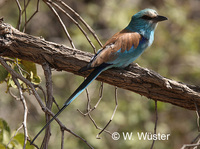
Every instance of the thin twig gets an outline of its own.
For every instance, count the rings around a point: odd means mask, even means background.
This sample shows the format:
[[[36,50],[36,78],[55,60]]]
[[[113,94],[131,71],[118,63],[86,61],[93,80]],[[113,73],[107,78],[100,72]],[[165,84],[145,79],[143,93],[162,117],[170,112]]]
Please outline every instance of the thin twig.
[[[88,89],[87,87],[85,90],[86,91],[87,99],[88,99],[87,102],[87,110],[88,112],[91,108],[91,106],[90,102],[91,102]]]
[[[190,149],[191,147],[194,147],[192,149],[198,149],[198,146],[200,146],[200,139],[199,138],[200,137],[200,134],[192,141],[191,144],[184,144],[181,149],[186,149],[186,148]],[[198,139],[199,139],[199,140]],[[198,141],[197,141],[198,140]],[[196,143],[195,143],[196,142]]]
[[[45,103],[47,102],[46,95],[46,94],[43,88],[39,85],[32,84],[34,85],[34,88],[38,88],[42,91]]]
[[[56,3],[52,2],[51,3],[52,5],[56,7],[56,8],[60,10],[70,19],[71,19],[71,20],[80,30],[86,38],[87,39],[89,43],[92,47],[94,49],[94,53],[96,53],[96,49],[92,42],[85,31],[84,30],[76,20],[63,9],[58,5]]]
[[[31,0],[28,0],[27,4],[26,2],[24,8],[22,11],[22,15],[24,13],[29,4]]]
[[[158,117],[157,104],[157,100],[155,100],[155,121],[154,134],[156,134],[157,126]],[[154,139],[153,141],[150,149],[153,149],[155,141]]]
[[[20,99],[24,108],[24,119],[22,125],[24,129],[24,142],[23,149],[27,148],[26,147],[28,135],[27,124],[27,116],[28,110],[25,99],[23,93],[22,88],[19,82],[14,74],[15,73],[11,73],[13,80],[19,91]],[[1,57],[0,61],[3,67],[4,65],[5,69],[6,67],[9,68],[11,67],[5,63],[7,62],[5,62]],[[14,137],[16,135],[15,133]],[[10,93],[12,94],[11,91]],[[11,139],[12,141],[12,138]]]
[[[26,0],[24,0],[24,17],[25,21],[24,22],[27,22],[27,18],[26,7]],[[26,23],[24,25],[23,32],[25,32],[26,28]]]
[[[18,0],[15,0],[17,4],[19,12],[19,14],[18,18],[19,16],[17,26],[16,28],[19,30],[20,30],[21,23],[22,13],[22,9],[20,4]]]
[[[54,97],[53,96],[53,101],[56,106],[58,109],[59,111],[60,109],[60,108]]]
[[[12,93],[12,92],[10,88],[8,88],[8,91],[11,96],[16,100],[18,100],[16,101],[20,100],[20,98]]]
[[[101,85],[99,90],[99,98],[97,102],[93,108],[88,108],[86,113],[84,113],[79,110],[78,110],[80,113],[82,113],[84,116],[88,115],[89,113],[96,109],[99,104],[102,98],[103,98],[103,82],[101,82]],[[90,100],[88,100],[88,104],[90,104]],[[88,94],[87,92],[89,92],[86,90],[86,94]],[[87,96],[88,97],[88,96]],[[89,99],[89,98],[88,98]]]
[[[19,65],[18,60],[17,58],[15,63],[14,61],[15,65],[16,64],[19,71],[21,75],[23,75],[22,71],[23,72],[29,75],[30,77],[31,74],[26,71],[27,70],[21,69],[23,68]]]
[[[22,70],[21,66],[19,66],[18,58],[15,59],[16,62],[13,62],[19,67],[17,67],[20,74],[23,75],[22,72],[23,68]],[[29,75],[30,75],[30,74],[29,73]]]
[[[101,85],[99,91],[99,99],[94,107],[87,112],[86,114],[85,112],[85,115],[89,114],[91,112],[96,109],[100,102],[103,97],[103,82],[101,82]]]
[[[200,115],[200,112],[198,107],[196,103],[196,101],[194,101],[195,106],[196,110],[197,118],[197,125],[199,133],[200,131],[200,123],[199,125],[200,119],[199,120]]]
[[[12,138],[11,139],[9,143],[8,143],[9,145],[11,141],[14,137],[15,136],[16,136],[17,133],[23,126],[24,130],[24,142],[23,149],[27,148],[26,147],[27,140],[28,136],[27,123],[27,116],[28,110],[25,99],[23,94],[22,87],[21,87],[19,82],[13,74],[12,76],[13,80],[19,91],[20,99],[24,108],[24,119],[22,124],[18,129]]]
[[[35,144],[33,143],[32,145],[38,149],[40,148]],[[31,142],[30,138],[28,138],[28,141]]]
[[[91,113],[95,108],[91,109],[90,101],[89,92],[87,88],[86,89],[85,92],[86,90],[87,100],[88,98],[87,103],[87,111],[88,112],[84,113],[78,109],[76,110],[78,111],[84,116],[88,116],[89,117],[93,124],[96,128],[96,129],[101,130],[104,128],[99,127],[96,123],[94,119],[92,118]],[[99,103],[102,97],[103,87],[103,82],[101,82],[100,93],[100,98],[97,103],[98,103]],[[104,130],[105,132],[111,135],[111,132],[107,130]],[[95,104],[97,105],[99,104]]]
[[[102,48],[103,45],[97,36],[94,31],[84,20],[79,14],[70,7],[64,2],[61,0],[55,0],[59,2],[63,5],[63,6],[74,14],[85,26],[91,33],[96,40]],[[96,51],[93,52],[96,53]]]
[[[10,144],[13,139],[17,134],[19,131],[19,130],[23,128],[23,125],[21,125],[16,131],[9,141],[7,145],[6,144],[6,148],[7,148],[9,144]]]
[[[96,123],[94,119],[92,117],[90,113],[89,112],[88,117],[89,117],[93,124],[96,128],[96,129],[101,130],[103,130],[103,128],[99,127]],[[110,131],[106,130],[103,131],[111,135],[112,133]]]
[[[181,149],[186,149],[188,147],[196,147],[200,146],[200,144],[184,144]]]
[[[98,139],[100,139],[100,137],[99,137],[102,132],[106,129],[113,119],[117,109],[118,105],[117,91],[117,86],[115,86],[115,103],[116,105],[112,115],[109,121],[104,128],[100,131],[96,137]]]
[[[18,88],[20,94],[20,98],[23,106],[24,108],[24,118],[23,122],[24,134],[24,144],[23,149],[27,148],[26,147],[27,140],[28,136],[27,123],[27,116],[28,110],[26,102],[23,94],[22,89],[19,82],[18,81],[13,75],[12,78],[13,76],[13,80]]]
[[[200,137],[200,133],[196,136],[198,137],[194,137],[196,138],[190,143],[192,144],[196,142],[197,142],[197,141]]]
[[[57,12],[52,6],[51,3],[47,2],[45,2],[53,12],[55,14],[61,25],[64,30],[65,34],[66,34],[69,41],[73,49],[74,47],[75,49],[75,46],[68,31],[65,25]]]
[[[64,130],[61,129],[61,149],[64,149]]]
[[[39,0],[37,0],[37,4],[35,12],[32,14],[28,20],[26,18],[26,20],[23,27],[23,32],[25,32],[25,29],[27,25],[34,16],[38,13],[39,9]],[[29,0],[26,5],[25,8],[27,7],[30,1],[31,0]],[[24,10],[25,10],[25,9],[24,8]],[[22,11],[22,13],[23,13],[23,12]]]

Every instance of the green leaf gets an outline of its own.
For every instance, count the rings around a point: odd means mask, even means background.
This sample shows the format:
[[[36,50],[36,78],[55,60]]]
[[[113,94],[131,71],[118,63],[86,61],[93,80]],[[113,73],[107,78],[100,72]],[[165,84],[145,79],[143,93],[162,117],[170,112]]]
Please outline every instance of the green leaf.
[[[6,149],[5,144],[4,146],[1,142],[0,144],[0,149]]]
[[[41,82],[41,78],[38,76],[33,76],[33,78],[32,82],[36,84],[39,84]]]
[[[19,61],[21,62],[22,67],[25,71],[29,73],[29,75],[28,80],[29,78],[31,82],[39,84],[41,81],[40,77],[37,75],[37,71],[36,64],[35,63],[23,60]]]
[[[14,82],[12,78],[13,77],[9,77],[9,78],[7,82],[7,86],[10,87],[17,88],[17,87]]]
[[[23,147],[24,143],[24,134],[20,133],[18,134],[13,138],[13,142],[12,143],[14,142],[18,144],[14,144],[21,148]],[[27,143],[26,145],[26,149],[33,149],[33,147],[34,146],[30,145],[30,143]]]
[[[33,72],[34,75],[38,75],[37,74],[36,64],[32,62],[23,60],[19,61],[21,62],[22,66],[23,69],[28,72],[28,73]]]
[[[10,139],[10,129],[6,121],[2,119],[0,119],[0,143],[3,143],[8,140],[9,137]]]
[[[6,145],[7,145],[11,138],[11,132],[9,127],[6,121],[2,119],[0,119],[0,149],[6,149]],[[22,133],[18,133],[11,141],[7,147],[7,149],[22,149],[24,145],[24,134]],[[26,149],[34,149],[34,146],[30,145],[30,144],[27,140]],[[14,136],[14,131],[13,134]]]
[[[8,74],[7,70],[1,65],[0,66],[0,83],[1,83],[7,78]]]
[[[22,133],[17,134],[14,138],[13,137],[12,144],[14,141],[15,145],[16,145],[21,148],[22,148],[23,144],[24,136]]]

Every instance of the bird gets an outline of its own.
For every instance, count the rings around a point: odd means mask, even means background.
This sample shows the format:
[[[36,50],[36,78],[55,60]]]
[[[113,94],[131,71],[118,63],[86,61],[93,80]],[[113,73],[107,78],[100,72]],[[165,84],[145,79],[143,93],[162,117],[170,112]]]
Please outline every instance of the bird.
[[[111,68],[124,68],[126,67],[140,56],[144,52],[146,48],[151,46],[154,40],[154,32],[157,26],[158,22],[168,20],[168,18],[164,16],[159,15],[154,9],[146,8],[133,15],[130,22],[127,27],[113,35],[93,57],[89,63],[85,66],[80,69],[79,72],[88,71],[86,70],[94,69],[89,75],[83,82],[75,91],[66,101],[63,106],[52,118],[39,132],[34,138],[31,142],[32,145],[34,141],[39,135],[57,116],[76,98],[85,90],[90,83],[94,80],[104,71]]]

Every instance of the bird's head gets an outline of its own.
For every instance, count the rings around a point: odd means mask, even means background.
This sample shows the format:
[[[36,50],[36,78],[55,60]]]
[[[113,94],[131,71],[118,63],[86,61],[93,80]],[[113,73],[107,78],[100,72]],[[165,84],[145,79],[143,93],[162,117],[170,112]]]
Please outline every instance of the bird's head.
[[[144,36],[148,38],[149,35],[147,34],[151,34],[152,30],[154,32],[155,29],[157,25],[157,23],[162,21],[167,20],[167,18],[163,16],[159,15],[158,14],[155,10],[151,9],[145,9],[143,10],[142,10],[134,15],[132,17],[131,21],[127,27],[128,29],[133,31],[138,32]]]

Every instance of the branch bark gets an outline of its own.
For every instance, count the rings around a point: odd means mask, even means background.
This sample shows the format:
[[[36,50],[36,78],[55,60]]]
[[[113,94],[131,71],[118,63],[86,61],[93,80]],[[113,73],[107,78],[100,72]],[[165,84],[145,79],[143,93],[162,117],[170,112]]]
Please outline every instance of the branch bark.
[[[5,23],[0,23],[0,56],[13,57],[31,61],[37,63],[41,65],[46,62],[53,68],[59,71],[63,70],[79,75],[86,77],[90,71],[81,73],[78,72],[79,69],[87,64],[90,60],[93,54],[72,48],[59,44],[47,41],[41,38],[29,35],[21,32],[14,28],[10,25]],[[151,99],[169,103],[186,109],[193,110],[197,110],[194,105],[200,106],[200,87],[198,86],[181,83],[174,80],[168,79],[151,70],[146,69],[141,67],[137,65],[130,65],[130,67],[123,69],[111,69],[104,72],[96,79],[102,81],[115,86],[135,92],[141,95]]]

